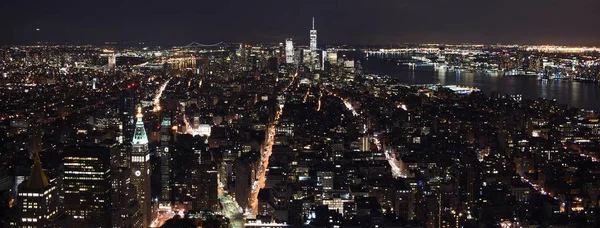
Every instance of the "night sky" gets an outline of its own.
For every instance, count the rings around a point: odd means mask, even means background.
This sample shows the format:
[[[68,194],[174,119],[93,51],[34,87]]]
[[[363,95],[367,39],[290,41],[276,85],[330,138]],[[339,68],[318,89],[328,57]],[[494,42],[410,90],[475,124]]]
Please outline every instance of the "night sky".
[[[126,42],[145,42],[158,45],[184,45],[193,41],[208,44],[220,41],[231,42],[281,42],[288,36],[303,44],[308,44],[308,34],[311,24],[311,17],[315,15],[319,44],[387,44],[413,42],[422,43],[485,43],[587,45],[600,45],[600,0],[216,0],[212,1],[198,0],[148,0],[144,1],[122,0],[0,0],[0,44],[28,44],[39,41],[63,43],[68,42],[95,44],[107,41]]]

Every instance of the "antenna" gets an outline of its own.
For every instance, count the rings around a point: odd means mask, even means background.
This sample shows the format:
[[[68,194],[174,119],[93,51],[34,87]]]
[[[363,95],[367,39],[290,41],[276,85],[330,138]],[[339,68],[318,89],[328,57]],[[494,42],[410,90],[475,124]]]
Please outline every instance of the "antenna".
[[[312,30],[316,29],[315,28],[314,23],[314,17],[312,17]]]

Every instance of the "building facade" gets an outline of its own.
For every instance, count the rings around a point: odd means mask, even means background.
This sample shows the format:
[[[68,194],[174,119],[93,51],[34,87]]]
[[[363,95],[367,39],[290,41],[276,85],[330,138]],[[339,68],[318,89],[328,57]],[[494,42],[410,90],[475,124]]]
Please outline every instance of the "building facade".
[[[131,180],[137,191],[137,198],[141,206],[141,209],[144,227],[148,227],[151,220],[151,212],[150,205],[151,201],[150,182],[150,152],[148,146],[148,140],[143,120],[143,115],[140,107],[136,116],[136,125],[132,141],[131,160]]]
[[[286,39],[285,48],[285,53],[286,63],[289,64],[293,64],[294,62],[294,50],[293,41],[291,38],[287,38],[289,39]]]
[[[34,153],[34,161],[28,181],[22,182],[19,186],[19,190],[17,204],[17,219],[16,221],[17,227],[37,227],[41,228],[48,227],[59,227],[56,221],[60,214],[59,199],[59,186],[57,186],[57,178],[49,180],[46,175],[42,167],[38,153]]]
[[[110,204],[111,200],[110,195],[110,173],[111,169],[110,156],[114,151],[119,149],[114,145],[81,145],[83,146],[71,147],[64,152],[63,164],[64,170],[64,185],[65,205],[66,213],[73,218],[73,227],[110,227]]]

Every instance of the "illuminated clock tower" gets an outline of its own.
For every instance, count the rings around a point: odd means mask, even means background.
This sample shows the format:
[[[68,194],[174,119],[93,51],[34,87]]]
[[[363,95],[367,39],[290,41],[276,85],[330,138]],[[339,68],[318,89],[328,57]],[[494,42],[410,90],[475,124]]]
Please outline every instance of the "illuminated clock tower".
[[[149,227],[152,218],[150,205],[151,203],[150,180],[150,155],[148,147],[148,140],[142,118],[143,116],[140,108],[138,108],[138,112],[136,116],[137,120],[132,141],[131,164],[132,178],[131,177],[132,183],[136,186],[137,198],[140,204],[143,219],[144,227]]]

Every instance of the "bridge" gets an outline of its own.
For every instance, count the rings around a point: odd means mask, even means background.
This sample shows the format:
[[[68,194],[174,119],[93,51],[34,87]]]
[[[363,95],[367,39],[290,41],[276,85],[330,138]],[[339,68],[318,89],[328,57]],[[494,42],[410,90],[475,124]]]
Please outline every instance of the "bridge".
[[[220,42],[212,44],[203,44],[196,42],[192,42],[184,46],[176,46],[172,49],[179,50],[186,52],[198,52],[202,53],[211,52],[223,52],[229,46],[226,42],[221,41]]]
[[[215,47],[224,46],[228,46],[225,42],[221,41],[220,42],[213,44],[201,44],[197,42],[192,42],[189,44],[182,47],[184,47],[188,48],[199,47]]]

